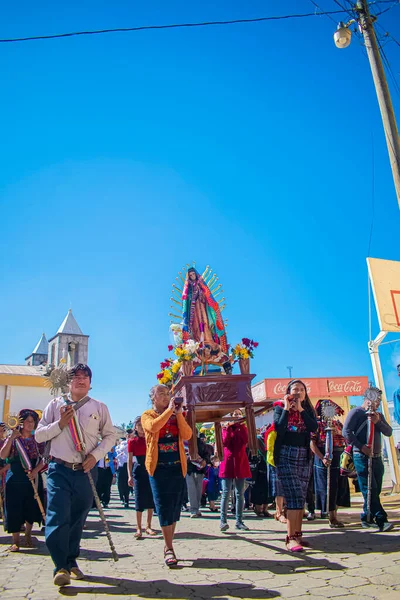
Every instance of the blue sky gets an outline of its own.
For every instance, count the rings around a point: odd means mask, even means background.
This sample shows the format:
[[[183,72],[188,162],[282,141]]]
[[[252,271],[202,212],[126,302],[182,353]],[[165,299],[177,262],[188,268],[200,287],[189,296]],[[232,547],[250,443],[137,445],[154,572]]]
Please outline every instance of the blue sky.
[[[53,336],[70,306],[81,328],[90,336],[90,363],[94,371],[93,394],[110,405],[114,421],[127,421],[147,406],[147,394],[169,342],[169,301],[171,285],[183,264],[195,260],[200,268],[210,263],[224,285],[229,322],[228,339],[232,344],[245,335],[261,343],[252,367],[258,378],[287,376],[286,365],[292,365],[295,377],[370,375],[366,261],[372,214],[372,165],[374,161],[375,201],[371,256],[399,260],[399,214],[377,102],[367,59],[356,38],[347,50],[336,50],[331,37],[336,25],[325,16],[304,19],[204,28],[118,34],[0,45],[2,69],[0,171],[1,238],[0,363],[22,363],[44,331]],[[17,1],[0,6],[0,38],[78,30],[314,12],[309,0],[195,2],[152,0],[147,2],[72,0],[62,3]],[[400,41],[400,9],[396,7],[379,21]],[[391,374],[396,347],[388,346],[382,356],[390,394],[397,381]],[[384,46],[395,76],[400,83],[400,48],[392,42]],[[399,116],[400,98],[390,80],[395,108]],[[320,0],[324,10],[338,9],[333,0]]]

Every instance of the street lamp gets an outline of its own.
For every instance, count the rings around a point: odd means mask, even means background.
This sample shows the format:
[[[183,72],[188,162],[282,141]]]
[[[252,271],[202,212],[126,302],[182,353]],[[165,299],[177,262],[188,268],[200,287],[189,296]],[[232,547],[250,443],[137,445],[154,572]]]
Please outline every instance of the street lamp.
[[[340,49],[346,48],[350,45],[351,41],[352,33],[350,29],[343,22],[339,22],[337,29],[333,36],[336,47]]]
[[[334,42],[337,48],[341,49],[349,46],[351,41],[352,34],[349,26],[356,22],[363,36],[366,50],[370,65],[382,118],[391,166],[398,203],[400,207],[400,144],[398,130],[390,93],[374,28],[374,24],[376,17],[370,14],[368,0],[357,0],[353,11],[358,14],[356,19],[352,19],[346,23],[340,22],[334,35]]]

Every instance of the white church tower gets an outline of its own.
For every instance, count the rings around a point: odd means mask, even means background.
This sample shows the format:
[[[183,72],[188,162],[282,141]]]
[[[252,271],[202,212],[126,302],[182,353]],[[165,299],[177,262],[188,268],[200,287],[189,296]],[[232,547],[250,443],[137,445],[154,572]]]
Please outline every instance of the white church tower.
[[[81,363],[87,364],[88,360],[88,346],[89,336],[83,333],[78,324],[70,309],[56,334],[49,340],[48,359],[49,364],[57,366],[63,357],[66,361],[67,367],[73,366],[74,364]]]

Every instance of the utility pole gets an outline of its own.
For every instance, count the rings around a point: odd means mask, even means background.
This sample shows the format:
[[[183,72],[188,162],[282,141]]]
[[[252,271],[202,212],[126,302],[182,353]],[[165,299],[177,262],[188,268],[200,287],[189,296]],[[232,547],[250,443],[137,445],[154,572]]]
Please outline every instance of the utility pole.
[[[286,368],[288,369],[289,373],[289,378],[292,379],[292,371],[293,367],[291,366],[287,366]]]
[[[400,149],[399,134],[389,89],[373,24],[375,18],[371,16],[367,0],[358,0],[356,6],[356,10],[359,14],[365,44],[375,86],[383,124],[393,176],[399,207],[400,209]]]

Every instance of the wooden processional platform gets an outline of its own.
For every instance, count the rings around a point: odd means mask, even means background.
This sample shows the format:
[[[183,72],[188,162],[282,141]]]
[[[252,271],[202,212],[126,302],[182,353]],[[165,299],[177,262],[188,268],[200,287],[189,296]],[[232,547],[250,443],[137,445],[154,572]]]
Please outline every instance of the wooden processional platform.
[[[216,450],[221,461],[223,457],[222,433],[221,422],[234,420],[227,416],[237,409],[243,410],[245,416],[249,437],[248,445],[252,455],[257,455],[257,443],[255,419],[255,405],[251,390],[251,382],[255,376],[254,374],[224,375],[192,376],[184,376],[177,382],[174,392],[174,396],[180,396],[184,398],[183,407],[187,413],[186,418],[193,431],[193,435],[189,443],[189,452],[191,457],[198,456],[196,428],[196,423],[215,422],[215,430]],[[257,403],[257,407],[264,409],[269,403]]]

